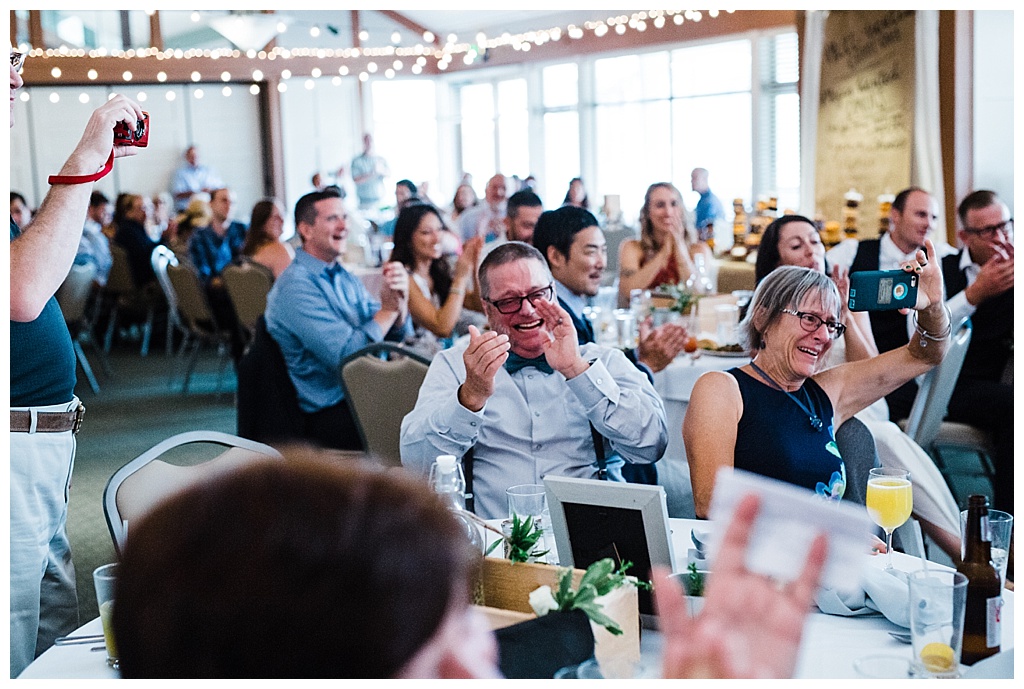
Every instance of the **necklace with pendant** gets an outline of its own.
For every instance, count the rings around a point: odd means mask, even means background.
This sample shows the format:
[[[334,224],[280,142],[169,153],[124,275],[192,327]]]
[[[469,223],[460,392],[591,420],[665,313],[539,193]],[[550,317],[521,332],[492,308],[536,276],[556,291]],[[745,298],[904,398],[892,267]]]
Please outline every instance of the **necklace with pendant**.
[[[823,423],[819,415],[814,412],[813,407],[813,403],[808,392],[804,388],[803,393],[807,398],[806,406],[801,400],[777,383],[755,363],[751,360],[750,365],[769,386],[776,390],[783,392],[798,405],[803,412],[807,414],[812,429],[816,431],[821,431],[823,427]]]

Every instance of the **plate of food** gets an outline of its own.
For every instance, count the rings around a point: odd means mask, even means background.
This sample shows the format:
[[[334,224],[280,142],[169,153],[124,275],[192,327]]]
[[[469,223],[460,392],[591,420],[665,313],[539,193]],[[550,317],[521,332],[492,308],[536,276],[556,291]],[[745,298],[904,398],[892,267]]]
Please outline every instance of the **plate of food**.
[[[698,348],[701,349],[703,354],[710,356],[733,358],[744,358],[749,356],[746,350],[739,344],[735,344],[719,345],[716,341],[708,339],[703,339],[698,341]]]

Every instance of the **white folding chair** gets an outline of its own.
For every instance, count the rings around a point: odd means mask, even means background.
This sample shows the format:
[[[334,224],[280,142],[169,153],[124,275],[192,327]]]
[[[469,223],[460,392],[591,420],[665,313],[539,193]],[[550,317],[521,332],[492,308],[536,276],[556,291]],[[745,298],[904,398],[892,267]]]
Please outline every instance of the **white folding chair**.
[[[908,418],[900,424],[904,431],[933,458],[949,484],[950,482],[939,448],[948,447],[972,451],[979,455],[982,471],[990,481],[994,479],[994,470],[991,459],[992,443],[987,433],[970,425],[945,420],[949,403],[967,352],[972,334],[972,323],[967,319],[955,327],[943,361],[931,371],[918,379],[919,389]]]
[[[214,431],[195,431],[176,435],[161,442],[117,470],[108,481],[103,494],[103,510],[115,549],[120,555],[123,551],[130,523],[142,517],[161,501],[185,489],[211,479],[220,474],[255,461],[270,458],[281,459],[280,453],[271,446],[228,434]],[[174,449],[187,445],[204,443],[227,448],[227,450],[204,462],[185,465],[171,464],[159,458]]]

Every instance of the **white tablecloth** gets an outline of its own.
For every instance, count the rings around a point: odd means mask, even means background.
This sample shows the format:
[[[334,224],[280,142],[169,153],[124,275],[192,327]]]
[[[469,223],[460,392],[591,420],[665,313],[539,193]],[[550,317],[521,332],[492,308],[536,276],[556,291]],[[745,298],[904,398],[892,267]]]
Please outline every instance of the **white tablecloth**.
[[[848,617],[828,615],[815,611],[808,616],[795,675],[799,678],[852,678],[857,676],[853,666],[855,660],[867,655],[880,654],[911,657],[911,647],[890,637],[888,631],[906,631],[879,615]],[[94,644],[54,646],[39,657],[22,673],[21,678],[57,679],[118,678],[120,674],[106,666],[104,651],[90,651]],[[688,550],[692,547],[691,532],[695,526],[702,532],[709,528],[708,522],[688,519],[669,519],[675,560],[674,571],[684,571]],[[1004,590],[1001,651],[1013,648],[1014,630],[1013,592]],[[642,630],[641,649],[645,657],[654,661],[660,656],[662,639],[658,631]],[[894,566],[909,571],[919,568],[919,560],[897,552],[894,556]],[[100,619],[96,618],[77,630],[74,635],[101,633]],[[869,566],[885,567],[884,557],[869,558]],[[491,524],[500,524],[500,520],[492,520]]]
[[[682,426],[692,389],[700,375],[711,370],[725,370],[748,363],[748,358],[723,357],[704,354],[692,362],[688,355],[682,355],[666,368],[654,375],[655,388],[664,402],[668,432],[668,445],[664,456],[657,464],[660,484],[666,488],[669,517],[693,518],[695,514],[688,466],[682,436]]]

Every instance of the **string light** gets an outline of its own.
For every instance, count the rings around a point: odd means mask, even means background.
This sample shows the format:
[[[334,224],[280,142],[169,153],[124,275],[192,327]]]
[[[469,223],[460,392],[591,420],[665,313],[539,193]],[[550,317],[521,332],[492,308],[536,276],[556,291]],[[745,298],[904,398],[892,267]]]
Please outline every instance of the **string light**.
[[[212,59],[245,57],[250,60],[290,60],[294,58],[339,59],[345,60],[371,58],[365,65],[340,65],[337,72],[341,77],[356,74],[364,82],[380,70],[377,60],[383,58],[391,67],[384,70],[383,75],[391,78],[405,67],[403,57],[416,60],[410,69],[415,74],[422,74],[427,65],[426,55],[435,58],[438,71],[446,71],[455,58],[461,57],[465,66],[479,64],[492,50],[505,48],[525,53],[549,42],[558,42],[565,38],[578,41],[589,32],[596,38],[606,37],[612,32],[623,37],[628,31],[645,32],[651,24],[655,29],[663,29],[670,20],[676,26],[682,26],[687,19],[695,23],[704,19],[715,20],[736,10],[648,10],[608,17],[602,20],[584,22],[581,26],[573,25],[528,31],[516,35],[505,31],[499,36],[489,37],[482,31],[474,34],[474,42],[460,42],[457,33],[447,34],[444,45],[437,44],[437,35],[425,30],[421,36],[423,43],[401,47],[401,33],[397,30],[390,33],[390,45],[338,49],[273,47],[269,50],[240,50],[232,48],[204,49],[169,49],[161,51],[154,47],[113,51],[102,46],[90,51],[64,46],[54,49],[31,48],[28,44],[18,46],[32,58],[71,60],[82,58],[108,57],[122,59],[188,60],[193,58]],[[314,79],[323,76],[320,67],[302,66],[300,73],[308,72]],[[87,75],[90,80],[100,79],[100,70],[90,68]],[[254,69],[252,73],[253,81],[264,80],[263,70]],[[50,70],[52,79],[60,79],[63,73],[58,66]],[[364,29],[359,32],[360,42],[369,42],[370,33]],[[156,80],[164,84],[168,80],[167,72],[159,71]],[[202,20],[200,11],[192,11],[190,16],[193,23]],[[281,80],[290,79],[292,69],[281,69]],[[190,75],[193,82],[203,81],[199,71],[192,71]],[[284,33],[289,25],[281,20],[276,27],[279,33]],[[322,33],[320,25],[314,25],[309,32],[315,37]],[[124,70],[121,76],[126,82],[132,79],[132,71]],[[230,82],[229,71],[221,74],[221,81]],[[102,79],[110,82],[109,74]]]

